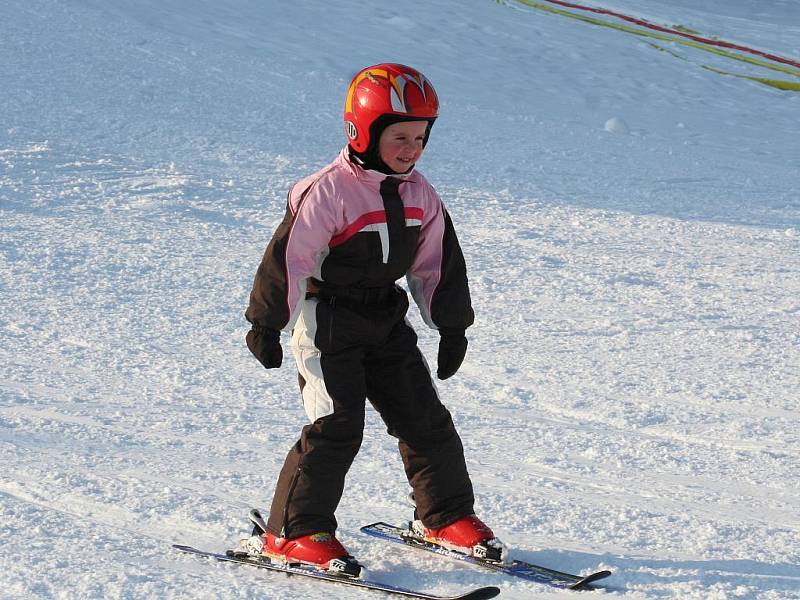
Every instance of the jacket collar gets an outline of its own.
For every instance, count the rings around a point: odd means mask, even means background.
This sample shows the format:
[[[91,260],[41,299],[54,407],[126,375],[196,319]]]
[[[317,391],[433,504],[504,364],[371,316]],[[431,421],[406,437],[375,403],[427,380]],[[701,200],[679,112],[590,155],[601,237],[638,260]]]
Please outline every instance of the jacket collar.
[[[350,159],[348,148],[346,145],[339,154],[335,162],[349,172],[359,180],[365,183],[377,186],[390,175],[374,170],[365,169]],[[408,173],[402,174],[395,174],[390,176],[402,181],[407,181],[412,182],[417,181],[416,173],[413,167]]]

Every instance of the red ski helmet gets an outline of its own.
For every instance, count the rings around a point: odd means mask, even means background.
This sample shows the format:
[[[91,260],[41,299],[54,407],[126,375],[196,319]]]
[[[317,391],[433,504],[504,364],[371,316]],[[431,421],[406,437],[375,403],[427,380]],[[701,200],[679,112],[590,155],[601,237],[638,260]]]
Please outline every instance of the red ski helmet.
[[[379,133],[371,131],[380,117],[388,117],[380,120],[384,127],[391,122],[424,120],[429,122],[428,130],[438,115],[438,98],[432,84],[417,70],[404,65],[391,63],[383,63],[362,69],[354,76],[347,92],[344,109],[345,132],[351,147],[358,153],[365,153],[370,146],[371,136]]]

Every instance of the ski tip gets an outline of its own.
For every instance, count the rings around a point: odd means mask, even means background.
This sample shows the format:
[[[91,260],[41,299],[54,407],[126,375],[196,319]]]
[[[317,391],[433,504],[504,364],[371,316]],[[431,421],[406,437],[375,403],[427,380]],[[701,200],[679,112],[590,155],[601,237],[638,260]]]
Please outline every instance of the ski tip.
[[[568,587],[571,589],[577,590],[586,589],[590,589],[590,585],[592,583],[608,577],[612,575],[612,572],[608,570],[602,570],[604,571],[599,571],[586,576]]]
[[[487,587],[479,588],[461,596],[456,597],[456,600],[488,600],[497,596],[501,593],[500,588],[493,586],[489,586]]]

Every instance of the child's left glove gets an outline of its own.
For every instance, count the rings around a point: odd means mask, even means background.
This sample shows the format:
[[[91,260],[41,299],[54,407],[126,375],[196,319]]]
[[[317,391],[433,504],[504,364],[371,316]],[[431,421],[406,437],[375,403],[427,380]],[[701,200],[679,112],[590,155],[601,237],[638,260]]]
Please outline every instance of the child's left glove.
[[[253,325],[251,330],[247,333],[246,340],[247,345],[252,354],[259,360],[264,367],[268,369],[281,367],[283,354],[280,342],[280,332],[274,329],[257,325]]]
[[[437,363],[438,363],[437,376],[440,380],[444,380],[454,375],[460,367],[465,357],[468,344],[464,330],[450,330],[444,329],[440,331],[441,338],[439,344]]]

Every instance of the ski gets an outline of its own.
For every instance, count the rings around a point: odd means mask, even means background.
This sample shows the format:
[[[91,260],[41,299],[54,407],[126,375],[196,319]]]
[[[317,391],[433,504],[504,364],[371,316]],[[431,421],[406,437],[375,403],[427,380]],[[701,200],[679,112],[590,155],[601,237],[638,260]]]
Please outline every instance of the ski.
[[[404,588],[368,579],[355,578],[341,575],[339,576],[323,572],[313,567],[300,564],[284,564],[270,562],[267,558],[239,555],[230,549],[224,554],[200,550],[190,546],[174,544],[173,548],[179,551],[212,559],[225,562],[231,562],[284,573],[288,575],[300,575],[318,580],[372,590],[403,597],[424,600],[487,600],[495,597],[500,593],[500,589],[496,587],[484,587],[475,589],[460,595],[450,596],[441,596]]]
[[[607,577],[613,573],[606,570],[596,572],[585,576],[566,573],[518,560],[513,560],[504,564],[485,560],[448,549],[414,535],[407,529],[379,522],[362,527],[361,531],[368,535],[387,541],[400,544],[453,558],[512,576],[518,577],[538,583],[565,589],[592,589],[592,583]]]

